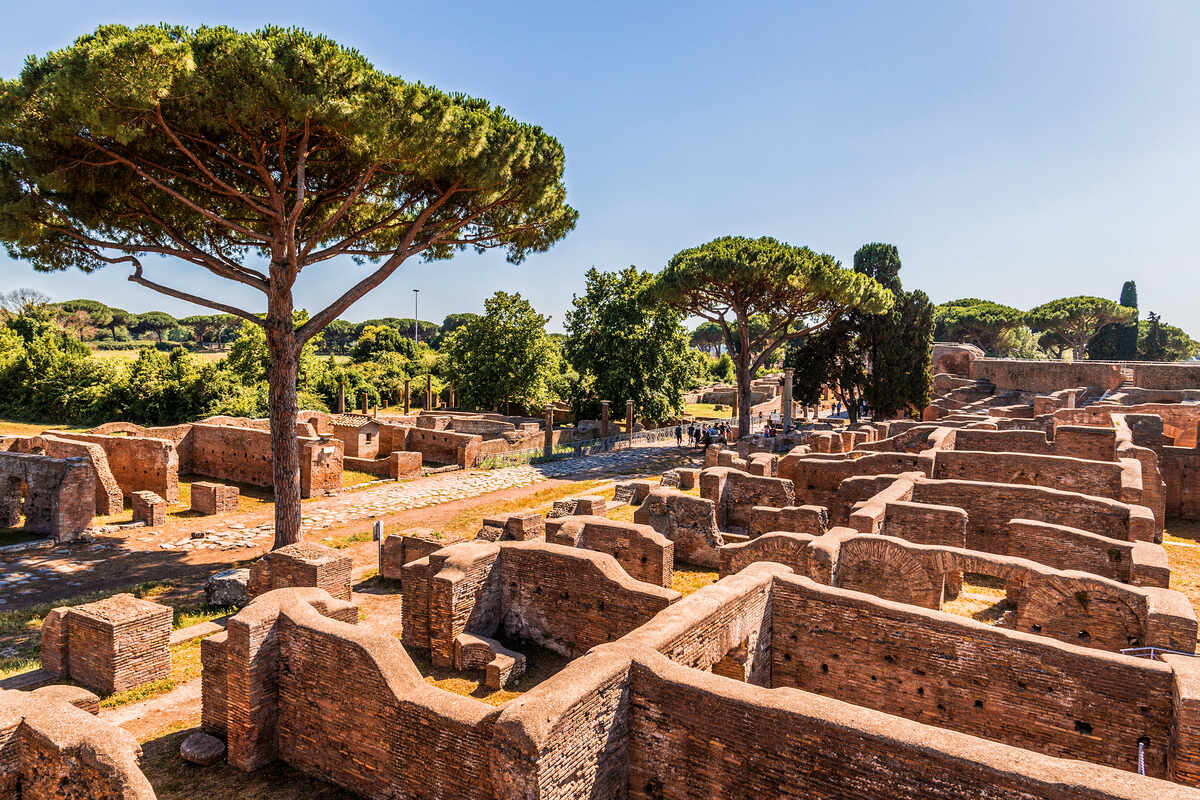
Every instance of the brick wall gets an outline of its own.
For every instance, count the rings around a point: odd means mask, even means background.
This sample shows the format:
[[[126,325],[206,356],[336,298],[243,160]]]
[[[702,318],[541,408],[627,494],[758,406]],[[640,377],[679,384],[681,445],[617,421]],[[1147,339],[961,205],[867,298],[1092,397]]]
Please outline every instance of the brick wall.
[[[139,490],[153,491],[169,503],[177,503],[179,498],[178,479],[180,468],[180,460],[174,444],[166,439],[132,436],[116,436],[60,431],[56,431],[51,434],[58,438],[98,444],[104,449],[111,472],[126,497]]]
[[[1003,430],[967,429],[959,428],[954,433],[953,449],[975,451],[1035,453],[1036,454],[1051,455],[1055,453],[1054,446],[1047,438],[1045,432],[1030,430]]]
[[[1104,498],[1034,486],[955,480],[920,480],[914,486],[912,499],[917,502],[959,506],[968,511],[967,548],[992,553],[1008,554],[1008,522],[1017,517],[1071,526],[1104,536],[1131,541],[1137,539],[1152,541],[1155,537],[1153,517],[1147,509]]]
[[[1110,458],[1113,447],[1109,446],[1110,459],[1103,461],[1024,453],[998,452],[976,452],[961,450],[945,450],[936,452],[932,477],[936,479],[954,479],[1043,486],[1120,500],[1122,492],[1122,466]]]
[[[554,531],[547,529],[546,542],[584,548],[611,555],[624,570],[634,579],[670,588],[672,584],[675,544],[649,526],[609,520],[603,517],[591,516],[573,516],[564,518]]]
[[[1133,382],[1135,386],[1148,389],[1185,389],[1200,388],[1200,365],[1190,364],[1166,364],[1134,363],[1133,368]]]
[[[932,467],[931,461],[916,454],[904,453],[874,453],[855,459],[818,459],[789,454],[782,459],[779,466],[779,476],[793,481],[797,503],[824,506],[834,512],[839,487],[842,481],[849,477],[899,473],[918,470],[928,475]],[[835,518],[835,522],[845,522]]]
[[[1126,770],[1137,770],[1137,739],[1147,736],[1146,774],[1159,777],[1167,775],[1167,754],[1173,725],[1171,668],[1159,662],[1099,653],[1046,639],[987,626],[947,614],[879,600],[867,595],[819,586],[804,578],[776,578],[773,596],[772,685],[795,687],[920,721],[1056,756],[1089,761]]]
[[[1126,797],[1151,800],[1155,797],[1194,795],[1193,790],[1077,761],[1051,758],[790,689],[769,690],[686,669],[663,660],[637,657],[632,665],[628,789],[629,800],[691,800],[695,798],[778,798],[782,800],[1074,800]]]
[[[754,506],[785,507],[794,505],[795,493],[791,479],[759,476],[726,467],[713,467],[702,470],[699,477],[700,497],[713,501],[716,507],[718,526],[723,530],[748,531],[750,524],[751,511]]]
[[[0,796],[28,800],[154,800],[155,793],[138,766],[141,750],[135,738],[128,732],[44,691],[26,692],[0,690]]]
[[[1094,387],[1104,390],[1116,389],[1123,381],[1123,376],[1118,366],[1114,364],[1087,362],[1025,361],[983,358],[970,362],[970,377],[975,380],[989,381],[999,390],[1013,390],[1045,394],[1070,387]]]

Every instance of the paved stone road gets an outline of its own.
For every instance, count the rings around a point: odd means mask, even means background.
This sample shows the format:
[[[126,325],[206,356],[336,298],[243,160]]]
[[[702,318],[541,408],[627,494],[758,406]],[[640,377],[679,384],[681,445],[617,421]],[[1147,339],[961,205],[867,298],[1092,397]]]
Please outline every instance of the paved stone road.
[[[306,535],[350,522],[367,521],[393,513],[470,498],[505,489],[528,486],[554,478],[570,476],[579,479],[611,478],[639,470],[668,468],[685,452],[673,446],[656,443],[600,455],[498,469],[448,472],[402,483],[388,482],[303,504],[302,533]],[[27,555],[6,554],[0,573],[0,607],[8,604],[5,596],[18,598],[35,592],[38,584],[47,580],[62,581],[68,586],[80,586],[79,582],[70,579],[76,571],[91,569],[97,558],[107,560],[130,553],[110,545],[92,544]],[[167,551],[233,550],[268,546],[274,536],[273,523],[252,524],[214,518],[198,539],[188,535],[172,541],[157,543],[157,549]],[[162,531],[150,529],[134,529],[124,538],[145,548],[153,548]]]

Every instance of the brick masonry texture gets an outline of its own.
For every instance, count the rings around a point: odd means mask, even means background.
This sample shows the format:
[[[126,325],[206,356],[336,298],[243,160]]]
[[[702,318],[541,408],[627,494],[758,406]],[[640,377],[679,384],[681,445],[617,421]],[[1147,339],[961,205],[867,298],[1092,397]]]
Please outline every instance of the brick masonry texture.
[[[672,584],[674,543],[649,526],[608,520],[598,516],[574,516],[564,518],[553,533],[547,531],[546,542],[581,547],[611,555],[628,575],[638,580],[669,588]]]
[[[73,541],[90,524],[95,512],[95,473],[86,458],[76,457],[59,459],[40,455],[0,451],[0,527],[16,527],[23,515],[23,530],[52,536],[56,542]]]
[[[351,558],[334,549],[311,543],[301,542],[269,552],[251,565],[247,594],[251,598],[275,589],[298,587],[313,587],[322,589],[337,599],[349,601],[351,594],[351,574],[353,563]]]
[[[136,598],[129,594],[118,594],[92,603],[53,610],[47,618],[48,625],[43,626],[43,667],[102,694],[110,694],[169,677],[171,669],[170,641],[172,610],[167,606]]]

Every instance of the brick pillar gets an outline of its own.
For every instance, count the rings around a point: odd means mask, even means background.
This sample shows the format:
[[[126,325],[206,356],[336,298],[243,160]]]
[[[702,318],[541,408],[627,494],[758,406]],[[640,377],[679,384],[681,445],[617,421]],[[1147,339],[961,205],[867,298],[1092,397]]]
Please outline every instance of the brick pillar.
[[[626,432],[631,448],[634,429],[634,404],[632,400],[628,400],[626,408]]]
[[[406,379],[404,382],[404,390],[403,413],[407,416],[410,412],[410,399],[411,397],[410,380]]]
[[[361,411],[364,415],[368,413],[368,394],[364,391],[361,395]]]
[[[785,432],[791,430],[793,426],[793,390],[794,368],[784,368],[784,377],[782,401],[782,417]]]
[[[449,383],[448,386],[448,404],[450,408],[456,408],[456,402],[453,383]]]
[[[337,410],[339,414],[345,413],[345,389],[344,380],[340,380],[339,383],[338,393]]]
[[[601,438],[607,438],[610,434],[610,401],[606,400],[601,400],[601,427],[600,432]]]
[[[432,380],[431,374],[427,376],[425,395],[425,406],[426,410],[432,410],[433,406],[432,401]]]
[[[552,456],[554,444],[553,439],[554,413],[553,403],[547,405],[545,412],[544,427],[544,455],[548,457]]]

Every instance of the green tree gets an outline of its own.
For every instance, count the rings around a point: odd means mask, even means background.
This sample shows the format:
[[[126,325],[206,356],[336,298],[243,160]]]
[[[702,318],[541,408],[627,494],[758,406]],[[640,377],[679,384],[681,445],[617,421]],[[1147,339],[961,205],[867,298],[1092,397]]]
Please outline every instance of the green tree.
[[[549,247],[573,228],[577,213],[565,203],[562,146],[539,127],[521,123],[486,102],[378,72],[361,54],[303,30],[270,27],[246,34],[225,27],[109,26],[82,37],[69,47],[28,61],[18,78],[0,83],[0,235],[10,254],[46,271],[77,267],[87,272],[117,262],[132,266],[131,281],[158,292],[238,317],[266,331],[277,547],[300,540],[299,447],[294,432],[300,352],[323,328],[412,257],[446,259],[463,249],[503,248],[513,263]],[[298,327],[293,322],[293,287],[301,271],[328,264],[341,255],[370,266],[342,293]],[[267,312],[262,316],[194,289],[196,271],[221,277],[240,290],[261,293]],[[149,277],[151,269],[166,271],[167,279]],[[146,254],[167,257],[143,264]]]
[[[1006,333],[1025,323],[1025,313],[1015,308],[976,298],[965,298],[937,305],[934,313],[935,327],[934,336],[937,341],[970,343],[976,345],[990,355],[997,354],[998,343]]]
[[[480,409],[508,408],[513,402],[526,407],[550,402],[547,384],[555,374],[559,356],[556,347],[544,331],[548,318],[537,313],[521,295],[498,291],[485,301],[483,315],[466,323],[452,332],[442,346],[447,372],[453,382],[460,405]]]
[[[584,378],[591,378],[594,398],[610,400],[617,409],[625,408],[627,401],[633,400],[638,418],[660,422],[683,412],[682,394],[688,387],[694,362],[680,311],[654,298],[652,291],[655,277],[632,266],[617,272],[601,272],[592,267],[586,274],[586,287],[583,294],[573,296],[572,306],[565,316],[566,337],[564,351],[568,361]]]
[[[691,335],[690,342],[692,346],[716,356],[720,356],[724,341],[724,332],[716,322],[705,321],[695,328]]]
[[[192,336],[199,347],[203,347],[205,342],[214,340],[220,323],[216,315],[193,315],[179,319],[179,325],[190,331]]]
[[[1103,325],[1088,342],[1086,348],[1090,359],[1132,361],[1138,359],[1138,322],[1135,314],[1134,318],[1126,322],[1116,322]],[[1120,296],[1119,305],[1137,310],[1137,294],[1135,281],[1125,281]]]
[[[406,359],[412,359],[416,357],[417,346],[410,337],[404,336],[402,332],[396,328],[385,325],[365,325],[360,333],[353,349],[354,360],[363,361],[371,359],[382,353],[399,353]]]
[[[357,327],[349,321],[341,319],[336,319],[329,323],[323,331],[323,336],[327,351],[334,353],[345,354],[357,335]]]
[[[933,305],[923,291],[905,292],[899,277],[901,261],[897,248],[892,244],[872,243],[859,248],[854,257],[854,270],[879,282],[892,296],[891,308],[880,315],[853,310],[846,316],[864,362],[868,367],[860,393],[877,418],[890,418],[905,410],[920,411],[928,404],[932,387],[932,377],[929,370],[933,335]],[[857,404],[846,403],[851,420],[857,422]]]
[[[748,435],[750,424],[750,382],[753,372],[770,361],[778,349],[791,339],[806,336],[824,327],[850,309],[859,309],[874,314],[890,309],[891,299],[881,285],[872,278],[841,267],[834,257],[777,241],[769,236],[756,239],[726,236],[676,254],[657,278],[656,296],[683,312],[717,323],[723,331],[727,350],[734,354],[739,402],[739,435]],[[752,333],[751,317],[763,315],[760,331]]]
[[[1200,352],[1200,343],[1193,339],[1181,328],[1162,322],[1158,315],[1151,315],[1150,320],[1141,320],[1138,324],[1139,331],[1138,348],[1139,359],[1160,361],[1180,361],[1194,359]]]
[[[1054,300],[1031,309],[1025,316],[1030,327],[1034,332],[1054,334],[1072,351],[1073,359],[1082,360],[1087,352],[1087,344],[1104,325],[1136,319],[1137,309],[1122,306],[1113,301],[1102,298],[1089,296],[1076,296]]]
[[[469,321],[478,317],[480,315],[469,313],[455,313],[447,315],[437,333],[430,342],[433,347],[440,349],[445,339],[449,334]]]
[[[143,336],[147,334],[155,336],[158,342],[162,342],[170,330],[179,327],[179,323],[173,316],[160,311],[151,311],[138,315],[132,325],[134,331]]]
[[[1163,361],[1167,360],[1166,341],[1166,336],[1163,330],[1160,316],[1153,312],[1149,312],[1145,334],[1142,340],[1141,353],[1142,360],[1151,361]]]

